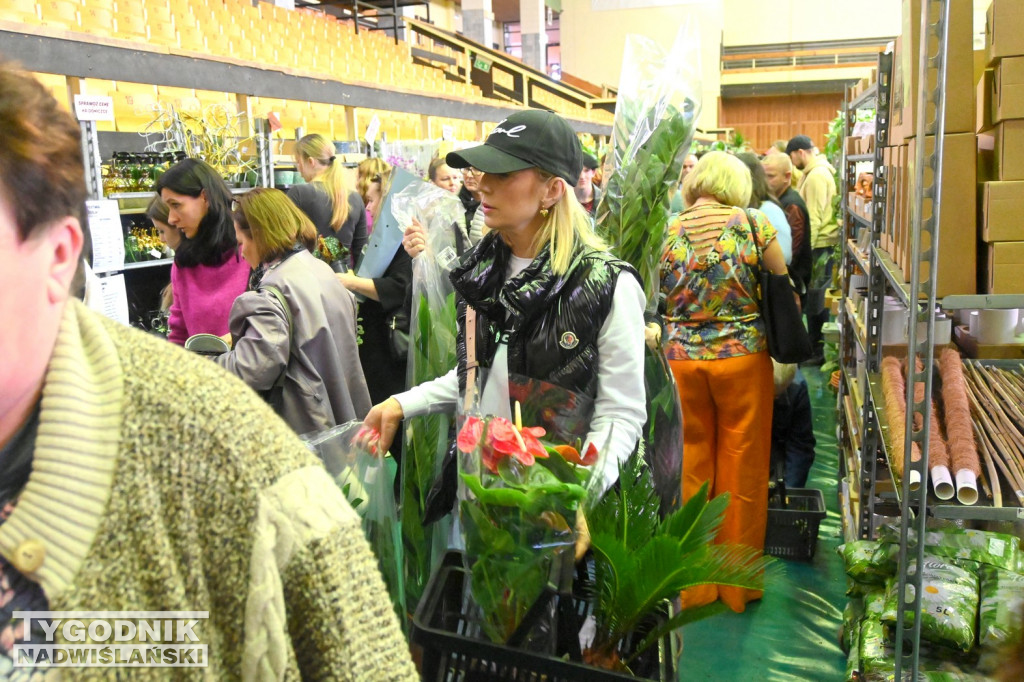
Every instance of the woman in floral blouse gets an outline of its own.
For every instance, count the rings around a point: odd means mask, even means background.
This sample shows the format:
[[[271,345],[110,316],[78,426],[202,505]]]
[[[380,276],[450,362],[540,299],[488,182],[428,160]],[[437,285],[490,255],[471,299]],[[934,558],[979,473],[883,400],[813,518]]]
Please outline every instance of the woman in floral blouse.
[[[762,266],[777,274],[787,273],[784,258],[773,227],[759,210],[746,211],[751,191],[751,174],[741,160],[723,152],[712,152],[703,156],[683,183],[685,210],[671,220],[662,261],[661,291],[666,295],[665,349],[680,392],[684,422],[683,497],[686,501],[708,480],[712,496],[728,491],[732,496],[717,542],[763,548],[766,524],[773,395],[773,373],[759,308],[758,271]],[[762,592],[711,584],[683,592],[683,606],[699,606],[720,599],[733,610],[742,613],[747,601],[760,598]],[[759,263],[755,238],[760,245],[764,263]]]

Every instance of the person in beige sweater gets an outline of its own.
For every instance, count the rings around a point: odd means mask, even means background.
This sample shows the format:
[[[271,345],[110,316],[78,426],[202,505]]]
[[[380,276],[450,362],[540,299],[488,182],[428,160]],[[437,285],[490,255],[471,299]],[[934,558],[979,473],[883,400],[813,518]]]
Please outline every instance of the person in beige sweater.
[[[835,171],[810,138],[804,135],[797,135],[790,140],[786,149],[794,167],[803,172],[797,190],[807,207],[811,240],[811,277],[803,310],[807,318],[809,335],[814,349],[814,357],[804,365],[821,365],[824,361],[822,327],[829,318],[829,312],[824,303],[826,290],[832,286],[833,272],[836,266],[835,247],[839,239],[839,229],[832,201],[836,193]]]
[[[31,76],[0,62],[0,334],[0,584],[0,678],[12,673],[12,647],[38,632],[11,618],[12,611],[208,611],[196,633],[208,648],[206,668],[81,668],[64,674],[79,679],[217,679],[415,680],[419,679],[358,518],[316,458],[249,388],[213,363],[93,313],[70,295],[88,236],[82,216],[86,196],[78,125]],[[56,628],[57,642],[64,645],[67,628]],[[32,669],[13,669],[28,680]]]

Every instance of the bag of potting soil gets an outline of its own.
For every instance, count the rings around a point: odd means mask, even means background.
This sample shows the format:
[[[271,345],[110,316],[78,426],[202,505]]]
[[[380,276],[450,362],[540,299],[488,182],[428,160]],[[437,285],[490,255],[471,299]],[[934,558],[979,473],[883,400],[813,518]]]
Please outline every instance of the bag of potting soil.
[[[861,622],[855,621],[848,628],[844,622],[844,634],[847,634],[849,642],[845,678],[846,682],[855,682],[859,680],[860,664],[860,647],[859,649]]]
[[[853,648],[854,650],[859,639],[857,635],[857,627],[863,615],[863,604],[860,598],[849,600],[844,608],[841,634],[840,639],[841,645],[844,652],[848,652]]]
[[[921,575],[921,636],[922,640],[968,652],[973,646],[975,639],[975,618],[978,606],[978,580],[975,574],[944,559],[926,555]],[[882,622],[895,627],[899,603],[898,579],[892,577],[888,587]],[[903,627],[911,627],[914,623],[914,613],[909,613]]]
[[[950,559],[968,560],[991,565],[1007,570],[1015,571],[1021,559],[1020,544],[1016,536],[1000,533],[953,527],[937,527],[925,532],[925,547],[929,554]],[[891,524],[887,524],[879,530],[879,541],[885,543],[899,543],[899,529]],[[912,544],[916,535],[915,531],[910,529],[907,541]]]
[[[892,574],[886,572],[884,568],[875,561],[875,555],[880,546],[878,542],[863,540],[845,543],[836,549],[844,559],[846,573],[848,577],[860,584],[884,585],[887,577]]]
[[[980,613],[978,634],[980,646],[990,648],[999,647],[1020,637],[1024,628],[1022,613],[1024,606],[1024,575],[999,569],[991,566],[983,566],[980,572]]]
[[[873,618],[880,621],[885,610],[886,597],[887,591],[884,587],[873,587],[866,591],[863,599],[864,609],[864,618]]]
[[[861,672],[866,675],[890,673],[894,668],[894,661],[891,649],[886,647],[885,630],[880,620],[866,616],[861,622],[860,629],[859,663]]]

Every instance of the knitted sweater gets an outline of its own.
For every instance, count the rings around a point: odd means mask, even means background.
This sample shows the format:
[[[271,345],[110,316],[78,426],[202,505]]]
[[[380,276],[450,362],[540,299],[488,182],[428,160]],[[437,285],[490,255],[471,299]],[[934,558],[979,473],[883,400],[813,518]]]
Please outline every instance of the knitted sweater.
[[[213,363],[98,316],[74,300],[68,303],[45,379],[32,473],[12,514],[0,528],[0,552],[13,563],[19,546],[31,538],[43,544],[46,559],[29,577],[42,585],[52,610],[185,610],[210,612],[196,632],[208,647],[209,668],[174,669],[175,679],[243,679],[418,680],[359,519],[313,455],[252,391]],[[169,670],[159,668],[86,668],[74,670],[73,678],[167,679]]]

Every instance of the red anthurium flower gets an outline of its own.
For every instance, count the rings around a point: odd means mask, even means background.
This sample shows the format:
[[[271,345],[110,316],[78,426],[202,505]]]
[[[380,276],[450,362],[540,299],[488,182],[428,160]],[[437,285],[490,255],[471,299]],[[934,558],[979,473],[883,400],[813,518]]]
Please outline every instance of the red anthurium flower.
[[[457,446],[460,451],[468,454],[473,452],[479,444],[483,430],[483,421],[476,417],[468,417],[458,435],[457,440]]]
[[[589,445],[582,459],[582,464],[586,466],[594,465],[598,458],[598,450],[592,441]]]
[[[533,464],[536,458],[546,458],[549,456],[546,450],[539,440],[547,432],[541,427],[524,427],[520,432],[526,447],[526,453],[529,457],[529,462],[520,457],[524,464]]]
[[[522,449],[513,424],[509,420],[499,417],[491,418],[488,428],[487,437],[489,445],[499,452],[508,455],[514,454]]]

